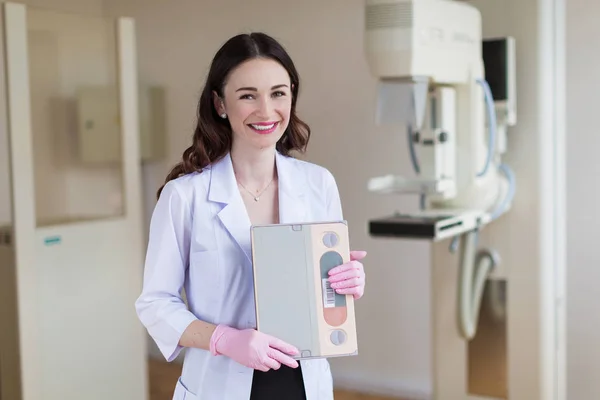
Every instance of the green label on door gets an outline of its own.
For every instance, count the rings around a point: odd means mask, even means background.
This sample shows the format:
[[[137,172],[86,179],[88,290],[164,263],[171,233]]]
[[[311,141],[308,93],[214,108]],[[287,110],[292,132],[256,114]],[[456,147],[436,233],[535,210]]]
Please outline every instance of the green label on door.
[[[46,237],[44,241],[47,246],[60,244],[61,242],[61,237],[59,236],[54,236],[50,237]]]

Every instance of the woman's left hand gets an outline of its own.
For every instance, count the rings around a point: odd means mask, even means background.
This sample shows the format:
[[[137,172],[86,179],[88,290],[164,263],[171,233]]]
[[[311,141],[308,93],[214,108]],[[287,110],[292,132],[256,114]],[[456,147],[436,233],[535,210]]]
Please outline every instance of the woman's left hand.
[[[331,286],[339,294],[349,294],[353,295],[354,299],[358,299],[362,297],[364,293],[365,281],[365,274],[363,264],[359,261],[367,255],[367,251],[350,251],[350,262],[344,264],[334,268],[329,271],[329,281],[331,282]]]

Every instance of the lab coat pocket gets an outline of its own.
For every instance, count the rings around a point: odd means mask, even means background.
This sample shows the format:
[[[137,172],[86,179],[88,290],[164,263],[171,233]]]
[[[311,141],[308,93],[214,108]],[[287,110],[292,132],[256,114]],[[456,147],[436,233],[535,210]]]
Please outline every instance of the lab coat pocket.
[[[208,303],[213,304],[219,300],[221,296],[223,280],[220,265],[219,252],[216,250],[209,250],[205,251],[198,251],[190,253],[189,280],[189,284],[192,300],[196,305],[204,304]],[[188,299],[190,298],[188,293]]]
[[[176,385],[173,397],[173,400],[197,400],[198,398],[196,395],[189,391],[183,383],[181,379],[182,378],[179,378]]]

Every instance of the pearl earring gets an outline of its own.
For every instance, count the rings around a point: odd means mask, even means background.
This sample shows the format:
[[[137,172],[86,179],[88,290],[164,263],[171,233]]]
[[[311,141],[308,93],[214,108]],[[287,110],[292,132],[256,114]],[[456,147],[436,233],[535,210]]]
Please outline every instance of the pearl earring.
[[[225,119],[227,115],[226,113],[223,113],[219,116],[221,116],[221,118]]]

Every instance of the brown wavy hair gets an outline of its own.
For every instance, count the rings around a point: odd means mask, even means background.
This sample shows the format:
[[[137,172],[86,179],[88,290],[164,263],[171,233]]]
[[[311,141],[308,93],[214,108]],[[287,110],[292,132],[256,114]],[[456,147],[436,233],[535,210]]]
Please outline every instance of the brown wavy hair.
[[[192,145],[183,152],[182,160],[172,168],[164,183],[156,193],[159,198],[164,185],[169,181],[190,173],[199,172],[209,165],[221,159],[231,150],[232,140],[232,133],[230,125],[227,119],[220,118],[213,102],[213,91],[223,98],[223,89],[231,71],[241,64],[251,59],[258,58],[265,58],[275,60],[287,70],[291,81],[292,102],[289,125],[276,145],[276,149],[283,155],[290,156],[293,151],[304,153],[308,144],[311,132],[310,127],[296,115],[296,106],[300,85],[299,75],[291,58],[281,44],[269,35],[259,32],[255,33],[237,35],[231,38],[217,51],[211,64],[207,79],[199,100],[197,111],[197,125],[194,131]]]

